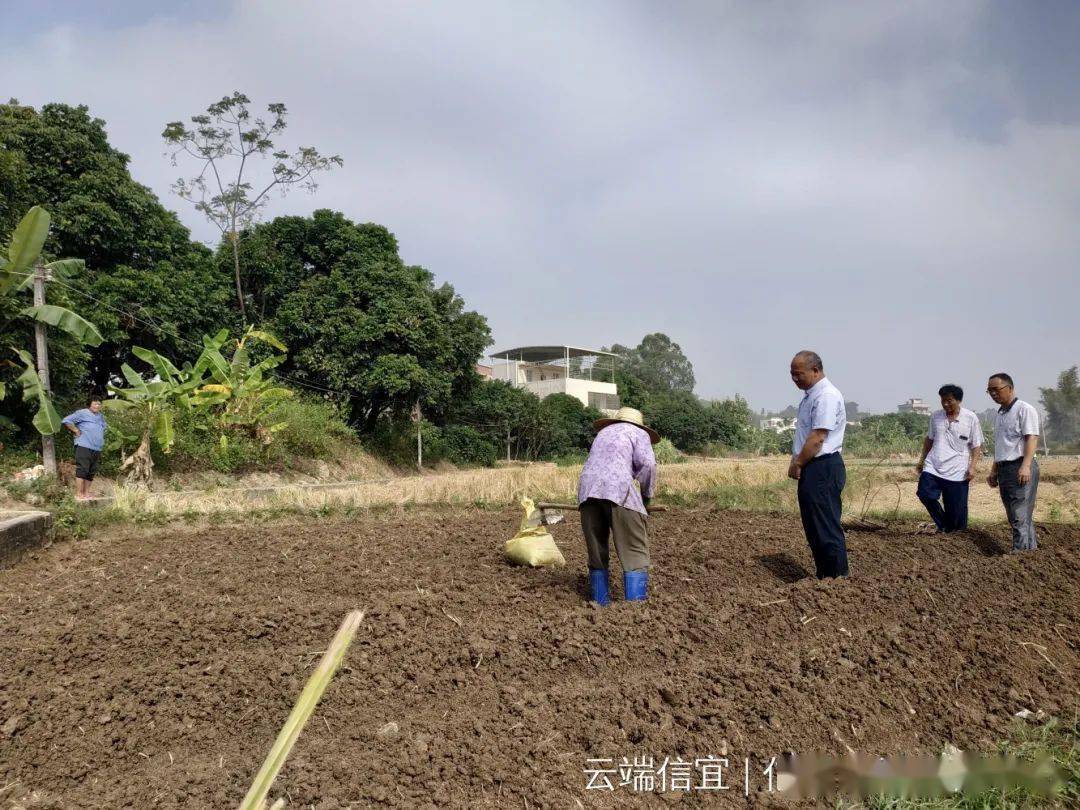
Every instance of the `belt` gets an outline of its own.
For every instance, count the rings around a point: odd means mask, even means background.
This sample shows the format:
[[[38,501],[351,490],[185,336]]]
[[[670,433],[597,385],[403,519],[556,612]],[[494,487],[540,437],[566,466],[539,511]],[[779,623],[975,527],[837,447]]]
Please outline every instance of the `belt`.
[[[837,451],[831,453],[819,455],[810,460],[804,467],[815,462],[839,456],[841,451]]]
[[[999,465],[1010,464],[1018,464],[1023,461],[1023,457],[1018,458],[994,462]],[[1032,464],[1037,463],[1037,459],[1033,457]]]

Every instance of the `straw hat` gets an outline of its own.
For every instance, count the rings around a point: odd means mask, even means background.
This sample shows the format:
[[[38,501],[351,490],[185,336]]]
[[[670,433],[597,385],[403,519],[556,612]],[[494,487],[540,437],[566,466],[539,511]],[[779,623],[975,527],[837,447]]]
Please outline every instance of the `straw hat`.
[[[598,431],[607,426],[615,423],[622,422],[632,424],[641,428],[647,432],[650,437],[652,444],[656,444],[660,439],[659,433],[655,430],[645,425],[643,415],[639,410],[629,407],[621,407],[613,417],[607,417],[597,420],[593,423],[593,427]]]

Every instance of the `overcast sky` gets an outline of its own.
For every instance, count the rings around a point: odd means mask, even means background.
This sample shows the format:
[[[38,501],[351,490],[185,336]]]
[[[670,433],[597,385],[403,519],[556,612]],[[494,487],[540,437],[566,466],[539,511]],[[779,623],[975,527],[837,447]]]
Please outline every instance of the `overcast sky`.
[[[890,410],[911,395],[935,401],[939,384],[956,381],[971,392],[965,403],[979,411],[991,403],[983,392],[988,373],[1009,370],[1028,400],[1080,357],[1080,2],[1056,2],[683,2],[241,2],[0,0],[6,42],[0,53],[3,93],[26,103],[84,103],[107,122],[111,143],[132,156],[131,170],[207,242],[215,233],[168,190],[178,173],[164,156],[160,130],[238,88],[260,105],[284,101],[292,119],[284,142],[341,154],[346,166],[323,179],[315,198],[301,192],[273,202],[269,214],[335,208],[355,220],[384,223],[397,235],[405,261],[426,266],[490,320],[497,350],[527,344],[636,344],[646,332],[665,331],[693,360],[702,397],[744,395],[755,408],[779,409],[799,399],[786,371],[790,356],[804,346],[822,353],[830,379],[865,409]]]

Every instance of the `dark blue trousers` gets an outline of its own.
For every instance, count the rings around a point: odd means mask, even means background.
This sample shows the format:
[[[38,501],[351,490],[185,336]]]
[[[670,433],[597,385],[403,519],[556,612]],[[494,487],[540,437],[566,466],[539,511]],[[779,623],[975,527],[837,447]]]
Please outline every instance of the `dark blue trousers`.
[[[967,528],[968,520],[968,503],[969,481],[951,481],[924,471],[919,478],[917,495],[928,511],[938,529],[944,532],[950,532]]]
[[[846,482],[846,470],[841,454],[835,453],[814,459],[803,468],[798,483],[798,500],[803,527],[814,559],[818,578],[848,576],[848,566],[845,537],[841,524],[841,494]]]

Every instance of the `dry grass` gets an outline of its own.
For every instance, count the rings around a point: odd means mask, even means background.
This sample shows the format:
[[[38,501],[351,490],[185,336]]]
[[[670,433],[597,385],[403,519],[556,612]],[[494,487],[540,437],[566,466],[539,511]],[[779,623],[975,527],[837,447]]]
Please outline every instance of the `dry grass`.
[[[166,515],[223,513],[276,508],[305,511],[332,508],[446,504],[500,506],[515,502],[523,493],[537,500],[564,501],[574,496],[580,468],[539,464],[526,467],[473,470],[324,485],[317,488],[294,485],[255,490],[229,488],[197,492],[137,492],[120,489],[116,491],[116,508],[123,512],[152,512]],[[660,473],[660,500],[675,503],[711,501],[725,508],[795,511],[795,484],[786,478],[787,458],[771,458],[723,459],[662,466]],[[845,505],[847,514],[879,516],[924,514],[916,497],[913,459],[890,459],[882,461],[849,460]],[[1080,521],[1080,458],[1043,460],[1037,515],[1040,521]],[[1003,512],[998,495],[981,478],[971,486],[970,509],[973,520],[1000,520]]]

